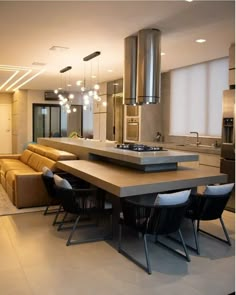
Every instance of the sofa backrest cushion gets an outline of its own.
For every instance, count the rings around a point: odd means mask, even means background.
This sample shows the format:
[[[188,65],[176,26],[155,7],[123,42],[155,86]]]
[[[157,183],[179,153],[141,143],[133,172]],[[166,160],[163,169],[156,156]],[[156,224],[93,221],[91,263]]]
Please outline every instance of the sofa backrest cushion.
[[[41,172],[44,166],[45,166],[52,170],[53,171],[55,171],[56,167],[56,162],[52,160],[35,153],[33,153],[30,158],[28,162],[28,165],[35,170],[39,172]]]
[[[20,161],[26,164],[27,164],[30,158],[33,153],[32,151],[25,149],[27,150],[24,150],[20,157]]]
[[[27,148],[28,149],[34,152],[43,156],[51,159],[55,161],[64,160],[73,160],[77,159],[77,157],[76,155],[69,152],[64,151],[52,148],[52,147],[45,146],[38,144],[29,144]]]
[[[46,153],[46,157],[47,157],[55,161],[64,160],[75,160],[77,159],[76,155],[73,154],[68,152],[54,149],[50,149],[52,150],[47,150]]]

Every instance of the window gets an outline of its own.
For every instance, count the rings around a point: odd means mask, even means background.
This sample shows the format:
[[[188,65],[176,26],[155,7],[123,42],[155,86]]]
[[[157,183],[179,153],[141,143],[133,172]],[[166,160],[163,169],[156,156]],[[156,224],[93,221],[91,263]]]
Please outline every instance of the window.
[[[171,85],[170,108],[170,135],[189,135],[189,131],[197,131],[202,136],[209,136],[221,137],[222,115],[222,106],[223,90],[228,89],[228,58],[223,58],[178,69],[171,71]]]

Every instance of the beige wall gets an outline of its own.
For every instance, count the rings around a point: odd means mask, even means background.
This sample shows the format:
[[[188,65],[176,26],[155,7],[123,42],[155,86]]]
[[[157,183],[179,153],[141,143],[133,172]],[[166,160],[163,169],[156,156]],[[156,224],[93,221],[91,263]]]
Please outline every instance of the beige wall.
[[[12,147],[13,153],[21,153],[24,148],[24,147],[28,140],[27,139],[27,123],[28,125],[27,118],[27,91],[21,90],[17,90],[13,95],[12,116]]]

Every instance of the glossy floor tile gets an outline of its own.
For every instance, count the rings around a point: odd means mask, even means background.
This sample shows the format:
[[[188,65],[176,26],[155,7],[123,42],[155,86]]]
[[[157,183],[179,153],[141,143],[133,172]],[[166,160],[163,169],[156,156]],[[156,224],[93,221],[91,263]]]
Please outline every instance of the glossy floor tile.
[[[143,294],[190,295],[227,295],[235,290],[235,221],[233,213],[226,211],[223,217],[232,241],[232,247],[201,234],[199,238],[201,250],[200,257],[190,250],[191,262],[188,262],[165,249],[150,242],[148,244],[153,272],[151,276],[125,257],[117,252],[117,241],[105,241],[69,246],[65,245],[68,235],[68,231],[59,232],[51,224],[54,215],[43,216],[41,212],[0,217],[0,293],[6,295],[37,295],[42,294],[49,295],[106,294],[124,295],[131,294],[139,295]],[[124,246],[142,262],[145,262],[142,239],[139,239],[130,232],[125,232]],[[216,234],[223,235],[219,221],[201,223],[202,227]],[[192,242],[192,234],[190,225],[185,223],[183,227],[184,236],[188,242]],[[77,236],[84,235],[85,231],[81,230],[76,232]],[[178,245],[173,244],[177,248],[181,249]]]

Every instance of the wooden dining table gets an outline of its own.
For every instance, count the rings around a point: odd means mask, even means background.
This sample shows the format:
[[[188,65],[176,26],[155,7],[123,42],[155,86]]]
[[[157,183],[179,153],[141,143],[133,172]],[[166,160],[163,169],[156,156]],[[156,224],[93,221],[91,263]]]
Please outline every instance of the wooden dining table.
[[[193,168],[181,166],[176,170],[172,171],[154,172],[146,172],[102,161],[74,160],[69,161],[58,161],[57,166],[58,168],[84,180],[108,192],[111,198],[113,206],[113,229],[116,233],[117,231],[120,209],[120,199],[125,197],[155,193],[159,193],[169,191],[187,189],[191,188],[195,189],[199,186],[203,186],[211,184],[227,183],[227,175],[213,170],[206,166],[197,168]]]

